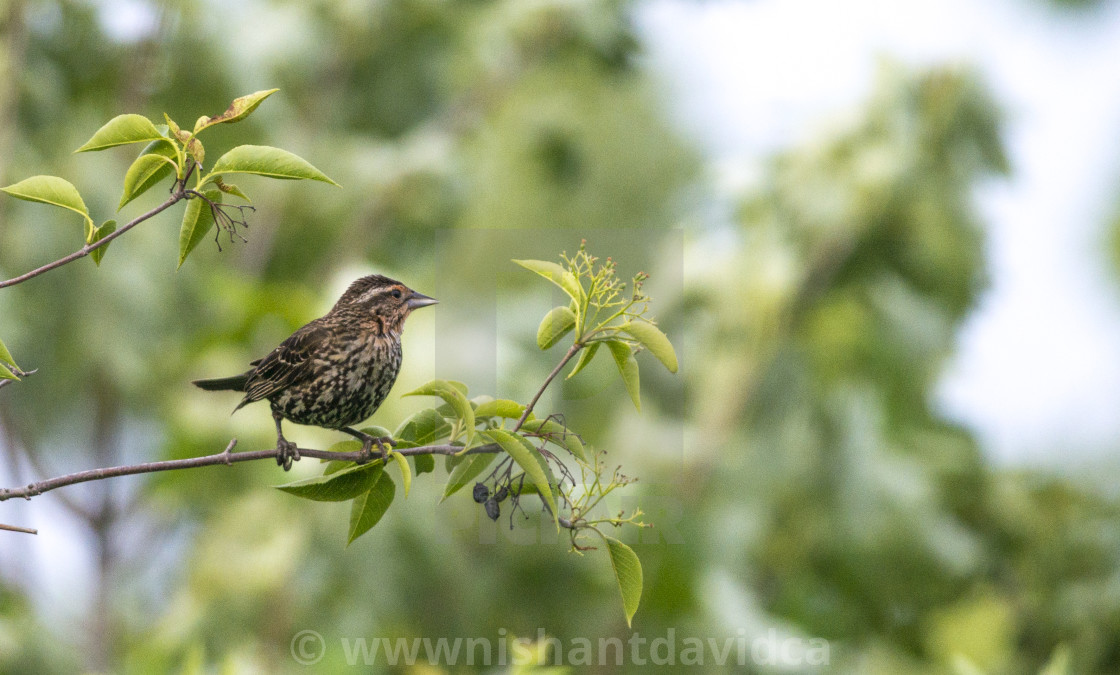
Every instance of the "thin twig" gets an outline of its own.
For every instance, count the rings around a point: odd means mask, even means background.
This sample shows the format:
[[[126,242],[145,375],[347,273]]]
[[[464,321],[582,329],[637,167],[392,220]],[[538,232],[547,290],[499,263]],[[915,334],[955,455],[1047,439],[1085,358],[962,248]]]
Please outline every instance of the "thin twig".
[[[583,342],[576,340],[560,361],[548,375],[519,418],[512,431],[516,433],[528,419],[538,401],[554,379],[568,362],[585,346]],[[562,526],[568,529],[575,529],[574,523],[557,514],[557,522]],[[541,502],[550,513],[552,508],[541,494]]]
[[[79,483],[129,475],[221,465],[230,465],[234,463],[266,459],[275,459],[278,455],[278,449],[233,453],[234,441],[224,451],[211,455],[185,459],[161,461],[87,470],[33,483],[21,488],[0,489],[0,502],[15,498],[28,499],[55,489]],[[361,451],[349,452],[333,452],[324,450],[299,448],[299,456],[330,460],[359,461],[368,459],[368,455]],[[394,451],[406,456],[429,455],[456,455],[463,451],[463,446],[444,444],[399,449]],[[501,451],[497,443],[470,448],[467,454],[494,453]]]
[[[7,525],[0,522],[0,531],[7,531],[37,535],[38,531],[34,529],[18,527],[18,526]]]
[[[561,360],[546,378],[532,399],[526,407],[521,416],[518,420],[512,431],[517,432],[522,426],[532,412],[536,404],[556,376],[569,361],[584,347],[583,343],[576,341],[569,349]]]
[[[147,212],[138,216],[120,228],[94,243],[85,245],[73,253],[19,276],[0,282],[0,288],[16,285],[54,269],[89,255],[93,251],[104,246],[142,222],[151,218],[187,197],[179,184],[179,189],[175,190],[167,200],[158,206]]]
[[[35,374],[39,369],[33,369],[29,371],[23,371],[17,368],[9,367],[9,368],[17,377],[23,378]],[[6,379],[0,381],[0,388],[17,381],[18,380]]]

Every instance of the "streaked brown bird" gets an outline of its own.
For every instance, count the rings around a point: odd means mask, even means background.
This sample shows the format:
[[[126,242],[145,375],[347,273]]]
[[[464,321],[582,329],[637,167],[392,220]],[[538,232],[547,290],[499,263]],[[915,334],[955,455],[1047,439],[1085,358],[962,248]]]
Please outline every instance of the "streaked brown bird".
[[[401,334],[405,320],[414,309],[438,303],[435,299],[412,290],[399,282],[380,275],[370,275],[356,280],[326,315],[303,326],[262,359],[251,362],[252,369],[232,377],[193,381],[195,385],[205,390],[246,392],[235,411],[250,403],[264,399],[270,403],[278,437],[278,464],[288,470],[299,455],[296,445],[285,439],[281,428],[282,420],[340,430],[363,441],[363,453],[369,455],[375,443],[384,457],[390,438],[375,438],[352,427],[373,415],[387,396],[398,375],[402,359]]]

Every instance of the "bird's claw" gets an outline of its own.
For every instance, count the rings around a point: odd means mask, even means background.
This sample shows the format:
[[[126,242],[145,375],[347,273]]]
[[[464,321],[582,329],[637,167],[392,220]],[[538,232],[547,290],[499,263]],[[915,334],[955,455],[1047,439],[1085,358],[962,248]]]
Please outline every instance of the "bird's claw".
[[[393,446],[393,439],[387,436],[374,439],[381,454],[382,463],[386,465]]]
[[[364,436],[363,443],[360,456],[356,463],[360,464],[364,464],[372,460],[374,457],[372,450],[374,444],[377,445],[381,461],[386,464],[393,445],[393,439],[387,436],[382,437]]]
[[[278,440],[277,465],[283,467],[284,471],[290,471],[293,461],[300,461],[300,455],[297,445],[281,437]]]

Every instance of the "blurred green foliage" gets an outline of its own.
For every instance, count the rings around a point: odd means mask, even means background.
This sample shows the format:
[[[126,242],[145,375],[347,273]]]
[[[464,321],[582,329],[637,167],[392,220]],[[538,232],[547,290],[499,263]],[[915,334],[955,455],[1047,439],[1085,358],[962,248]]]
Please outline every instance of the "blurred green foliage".
[[[971,434],[943,419],[930,402],[932,388],[984,281],[983,235],[970,190],[1006,172],[997,104],[967,69],[883,70],[871,100],[846,122],[770,160],[740,200],[731,226],[676,230],[703,183],[702,159],[671,129],[622,2],[476,1],[169,3],[133,3],[151,12],[151,31],[111,37],[113,2],[11,0],[0,9],[0,183],[47,172],[73,182],[102,221],[115,209],[131,151],[70,155],[105,120],[119,112],[217,115],[238,94],[278,85],[282,90],[237,129],[237,141],[290,147],[346,188],[244,181],[258,207],[245,244],[219,252],[204,241],[176,274],[177,218],[159,218],[121,237],[100,269],[83,260],[0,294],[0,334],[22,367],[42,370],[0,392],[0,445],[31,457],[43,471],[3,456],[17,479],[132,461],[215,452],[235,435],[246,448],[273,442],[267,414],[191,390],[189,379],[238,369],[326,307],[354,276],[376,269],[441,298],[440,318],[415,317],[405,336],[405,367],[396,389],[373,422],[392,428],[421,404],[398,395],[435,376],[481,382],[517,400],[546,374],[554,359],[536,349],[537,319],[555,303],[507,262],[512,258],[550,259],[587,237],[629,272],[648,271],[660,325],[679,348],[684,389],[650,368],[639,417],[622,387],[569,386],[549,404],[589,427],[588,439],[642,481],[630,489],[656,527],[628,540],[643,561],[646,588],[633,629],[645,636],[756,637],[771,631],[830,640],[833,672],[1032,672],[1068,657],[1071,674],[1120,670],[1118,503],[1060,476],[989,467]],[[629,637],[611,578],[562,554],[568,542],[537,516],[512,531],[491,524],[465,496],[435,507],[440,487],[426,476],[368,535],[344,550],[347,508],[307,504],[271,489],[277,470],[261,463],[75,486],[52,512],[70,523],[41,522],[35,556],[66,549],[60,537],[75,536],[93,567],[77,580],[39,575],[27,541],[0,539],[0,670],[9,673],[108,668],[116,672],[303,671],[289,651],[293,634],[311,628],[337,646],[339,637],[479,636]],[[0,272],[6,278],[69,252],[83,240],[77,225],[28,204],[0,198]],[[3,506],[4,522],[27,522],[49,497]],[[327,432],[299,428],[292,439],[318,448],[339,440]],[[126,220],[163,199],[154,190],[121,211]],[[207,152],[225,151],[234,137],[215,127]],[[333,646],[318,668],[344,669],[343,651]],[[498,372],[480,375],[460,364],[492,362]]]
[[[997,108],[967,71],[947,70],[914,76],[887,69],[863,116],[825,139],[777,157],[740,211],[744,244],[723,266],[708,269],[709,283],[699,294],[711,304],[704,361],[697,365],[713,379],[724,373],[741,374],[695,402],[711,426],[736,418],[748,420],[711,445],[713,492],[736,496],[722,507],[752,522],[745,549],[725,562],[757,607],[793,621],[805,632],[868,648],[852,658],[862,672],[914,672],[924,661],[945,668],[962,656],[985,672],[1025,672],[1039,667],[1059,642],[1074,646],[1074,672],[1107,672],[1114,667],[1115,608],[1059,608],[1055,594],[1086,586],[1106,596],[1119,561],[1109,532],[1086,521],[1114,518],[1116,506],[1051,478],[993,472],[968,434],[938,417],[929,395],[958,328],[983,282],[982,239],[970,201],[970,187],[988,174],[1008,171],[998,140]],[[1082,550],[1049,557],[1055,536],[1076,539]],[[734,305],[745,309],[733,317],[713,310]],[[744,448],[734,457],[719,450],[729,445]]]

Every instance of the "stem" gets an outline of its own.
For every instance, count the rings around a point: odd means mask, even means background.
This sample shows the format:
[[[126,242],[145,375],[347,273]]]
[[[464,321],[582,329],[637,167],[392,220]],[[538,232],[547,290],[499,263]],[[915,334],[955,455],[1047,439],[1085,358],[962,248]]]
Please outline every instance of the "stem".
[[[565,355],[547,377],[525,409],[514,427],[512,431],[517,432],[522,426],[528,418],[538,401],[555,377],[562,369],[584,346],[584,342],[576,341],[569,349]]]
[[[587,304],[584,310],[584,322],[580,327],[585,330],[588,326],[596,321],[601,310],[600,306],[596,305],[594,313],[587,317],[591,309],[591,299],[596,295],[599,278],[596,276],[592,276],[587,294]]]
[[[622,308],[605,320],[599,323],[597,327],[589,334],[589,336],[603,331],[607,326],[611,322],[620,316],[624,315],[632,307],[638,302],[635,300],[631,300],[622,307]],[[598,312],[597,311],[596,317],[597,319]]]
[[[84,482],[100,480],[121,476],[221,465],[230,465],[234,463],[267,459],[275,459],[278,455],[278,449],[232,453],[237,442],[234,438],[223,452],[206,456],[175,460],[169,460],[87,470],[33,483],[21,488],[0,489],[0,502],[14,498],[27,499],[58,488]],[[456,455],[464,449],[460,446],[444,444],[401,449],[393,451],[405,456],[430,455]],[[314,449],[299,448],[300,456],[329,460],[356,461],[368,458],[360,451],[343,453]],[[501,449],[496,443],[469,449],[468,454],[495,453]]]
[[[23,533],[35,535],[39,533],[36,529],[24,528],[16,526],[8,525],[0,523],[0,531],[7,531]]]
[[[185,177],[177,183],[170,197],[160,205],[130,221],[119,229],[93,244],[87,244],[73,253],[17,277],[0,282],[0,288],[16,285],[54,269],[89,255],[93,251],[106,245],[137,225],[153,217],[187,197],[183,189],[186,179]],[[193,171],[193,166],[187,170],[187,177]]]
[[[16,375],[21,378],[23,378],[36,373],[39,369],[34,369],[30,371],[22,371],[17,368],[9,366],[8,369],[12,371]],[[20,380],[3,379],[5,380],[0,380],[0,388]]]

